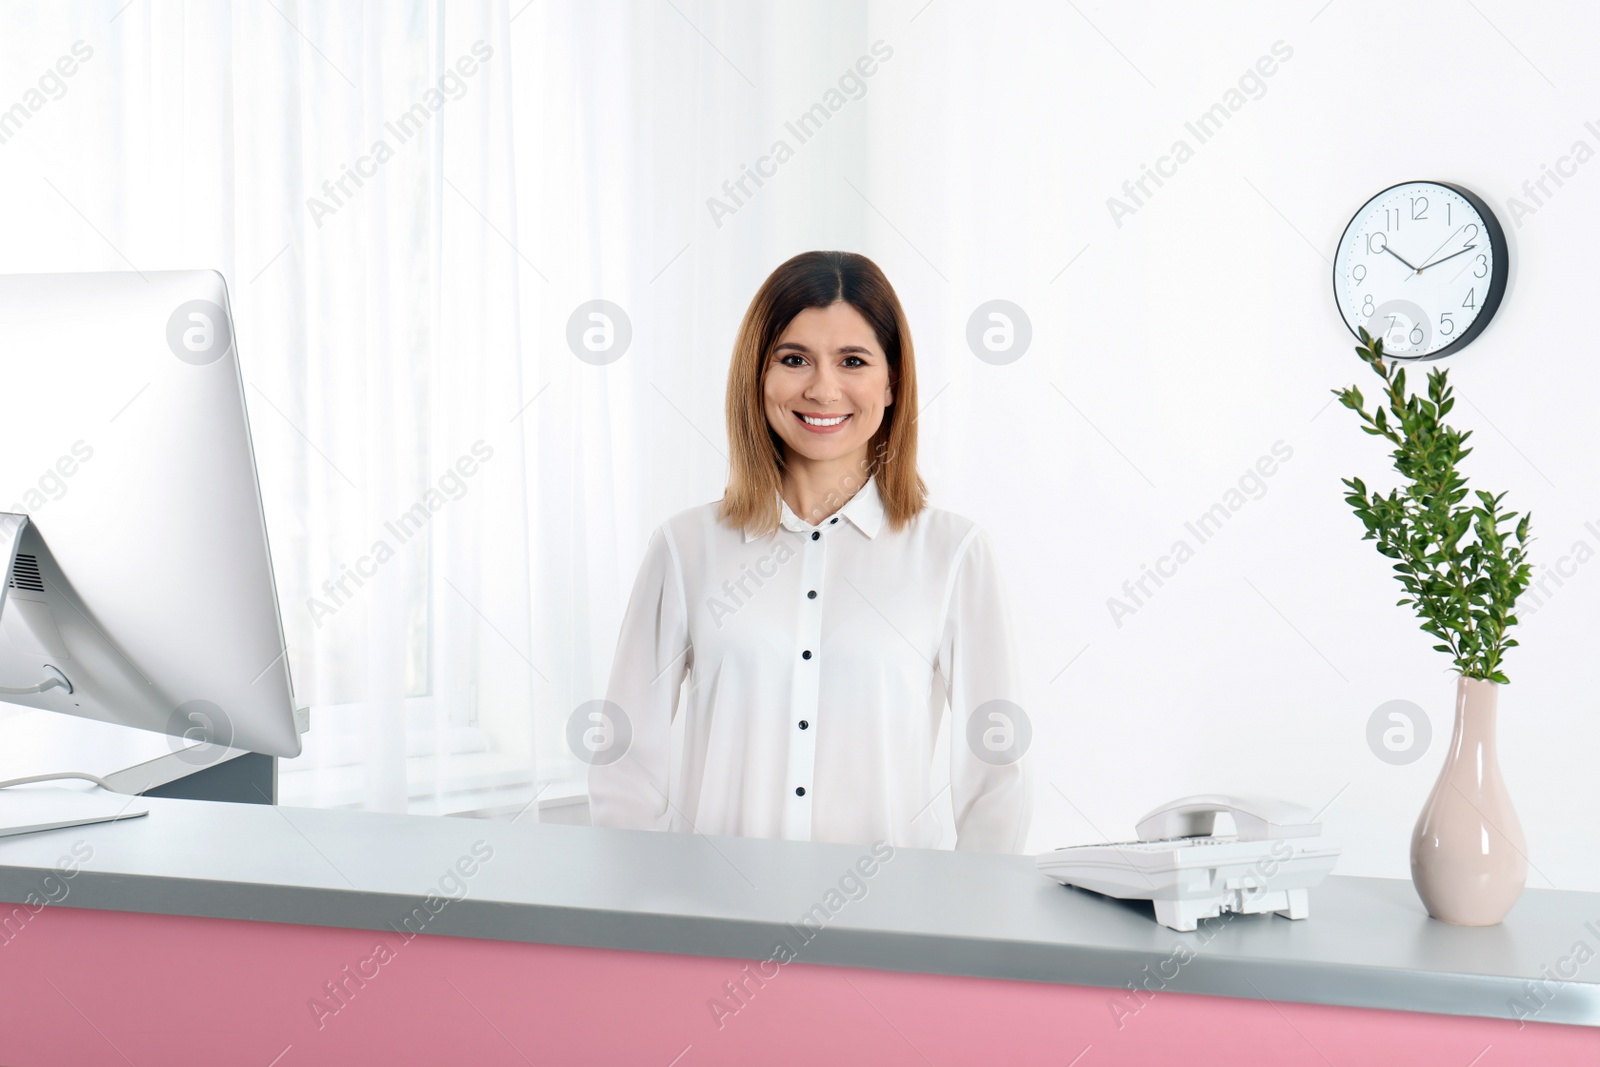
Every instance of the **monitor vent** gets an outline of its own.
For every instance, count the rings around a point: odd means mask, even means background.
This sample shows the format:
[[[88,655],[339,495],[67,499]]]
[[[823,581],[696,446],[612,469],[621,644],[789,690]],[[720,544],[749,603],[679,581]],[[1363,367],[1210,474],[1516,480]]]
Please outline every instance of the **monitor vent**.
[[[38,592],[43,592],[44,588],[36,557],[28,554],[19,554],[16,558],[9,586],[15,589]]]

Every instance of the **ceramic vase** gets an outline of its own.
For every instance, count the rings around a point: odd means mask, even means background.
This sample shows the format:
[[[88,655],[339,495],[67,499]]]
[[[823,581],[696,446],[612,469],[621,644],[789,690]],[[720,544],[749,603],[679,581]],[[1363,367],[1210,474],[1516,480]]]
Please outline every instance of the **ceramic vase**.
[[[1496,714],[1500,683],[1462,676],[1458,678],[1453,734],[1441,773],[1415,825],[1410,854],[1413,883],[1430,916],[1457,925],[1484,926],[1498,924],[1520,896],[1525,884],[1527,868],[1525,837],[1499,770],[1496,743]]]

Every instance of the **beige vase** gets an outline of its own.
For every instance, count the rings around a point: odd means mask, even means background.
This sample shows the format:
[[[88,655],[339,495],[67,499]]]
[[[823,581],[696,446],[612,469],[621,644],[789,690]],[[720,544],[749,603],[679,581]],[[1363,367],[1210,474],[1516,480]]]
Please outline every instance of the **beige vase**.
[[[1413,883],[1431,917],[1457,925],[1482,926],[1498,924],[1519,898],[1525,884],[1527,868],[1525,839],[1498,767],[1495,733],[1499,683],[1459,676],[1453,735],[1441,773],[1416,824],[1411,845],[1411,864]]]

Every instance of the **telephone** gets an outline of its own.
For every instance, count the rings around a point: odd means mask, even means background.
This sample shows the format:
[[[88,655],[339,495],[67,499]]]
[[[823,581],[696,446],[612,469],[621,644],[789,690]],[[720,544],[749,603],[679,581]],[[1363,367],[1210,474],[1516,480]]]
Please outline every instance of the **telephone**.
[[[1150,811],[1135,825],[1139,841],[1062,847],[1037,855],[1037,870],[1056,881],[1122,899],[1150,899],[1158,922],[1177,931],[1195,931],[1200,920],[1229,912],[1248,914],[1272,912],[1296,920],[1309,915],[1308,892],[1330,872],[1341,851],[1338,845],[1323,837],[1314,812],[1300,805],[1265,797],[1207,794],[1184,797]],[[1232,832],[1223,832],[1222,815],[1232,822]]]

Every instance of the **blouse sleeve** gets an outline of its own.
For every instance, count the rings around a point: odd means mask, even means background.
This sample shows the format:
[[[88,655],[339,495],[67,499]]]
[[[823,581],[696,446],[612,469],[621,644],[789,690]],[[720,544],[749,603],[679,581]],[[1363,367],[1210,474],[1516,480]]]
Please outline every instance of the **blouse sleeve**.
[[[938,669],[951,710],[950,777],[958,850],[1019,853],[1024,850],[1032,812],[1031,762],[1023,758],[1031,742],[1031,727],[1025,709],[1015,631],[1008,596],[990,539],[981,528],[973,529],[959,561],[938,655]]]
[[[620,721],[612,724],[612,740],[622,751],[619,757],[604,751],[580,750],[578,754],[589,762],[588,785],[591,825],[640,829],[667,829],[671,727],[679,704],[681,684],[693,661],[688,638],[686,605],[679,568],[664,525],[652,534],[626,609],[606,691],[606,701],[620,712]]]

